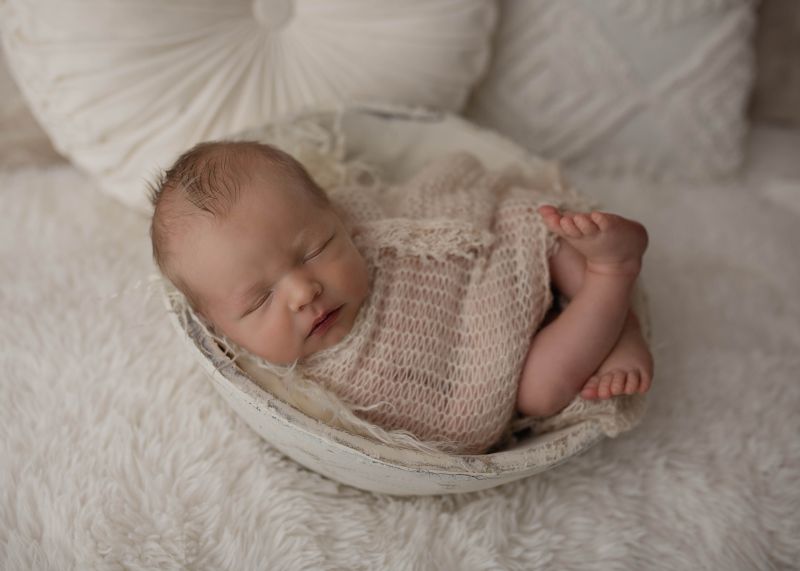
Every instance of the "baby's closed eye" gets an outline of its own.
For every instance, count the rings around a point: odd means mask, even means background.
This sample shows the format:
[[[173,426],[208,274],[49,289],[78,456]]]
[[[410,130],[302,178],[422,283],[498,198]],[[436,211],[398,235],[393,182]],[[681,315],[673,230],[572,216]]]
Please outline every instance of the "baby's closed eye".
[[[326,240],[324,244],[315,250],[304,259],[309,260],[314,258],[323,252],[325,249],[332,241],[336,236],[335,232],[331,237]]]
[[[272,290],[269,290],[262,295],[251,308],[247,310],[247,311],[242,317],[246,316],[258,309],[268,301],[272,296]]]

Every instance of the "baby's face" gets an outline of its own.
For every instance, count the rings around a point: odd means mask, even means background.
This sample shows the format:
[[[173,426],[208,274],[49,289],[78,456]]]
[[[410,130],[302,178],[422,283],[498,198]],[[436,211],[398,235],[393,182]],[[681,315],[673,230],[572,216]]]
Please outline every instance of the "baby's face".
[[[227,216],[214,220],[206,218],[192,222],[175,247],[175,266],[178,273],[199,299],[202,314],[227,336],[249,351],[275,364],[288,364],[334,345],[349,333],[369,289],[369,277],[364,259],[355,247],[343,222],[334,211],[317,206],[307,195],[295,196],[279,188],[264,188],[255,190],[244,185],[240,197]],[[321,327],[312,331],[317,319],[336,309],[335,314]]]

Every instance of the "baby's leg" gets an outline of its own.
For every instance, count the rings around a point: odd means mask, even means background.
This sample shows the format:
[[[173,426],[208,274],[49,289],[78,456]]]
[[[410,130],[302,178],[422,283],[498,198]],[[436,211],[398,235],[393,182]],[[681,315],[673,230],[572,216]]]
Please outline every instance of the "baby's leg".
[[[586,400],[605,399],[624,394],[646,393],[651,385],[653,374],[653,358],[648,346],[642,334],[638,319],[631,310],[628,315],[620,337],[612,350],[594,374],[588,380],[581,390],[581,396]]]
[[[628,314],[630,294],[641,266],[641,257],[647,245],[647,233],[640,224],[615,215],[600,212],[563,216],[554,207],[541,207],[540,211],[547,226],[586,258],[586,265],[582,283],[570,303],[558,317],[534,336],[523,370],[517,397],[517,408],[525,415],[546,416],[556,413],[570,402],[607,356],[619,338]]]
[[[586,400],[606,399],[623,394],[646,393],[650,386],[653,374],[653,359],[640,327],[638,318],[634,311],[630,309],[619,338],[609,354],[583,387],[580,394]],[[584,256],[566,241],[562,241],[558,253],[550,258],[550,271],[552,280],[559,292],[569,299],[575,296],[582,286],[586,263]]]

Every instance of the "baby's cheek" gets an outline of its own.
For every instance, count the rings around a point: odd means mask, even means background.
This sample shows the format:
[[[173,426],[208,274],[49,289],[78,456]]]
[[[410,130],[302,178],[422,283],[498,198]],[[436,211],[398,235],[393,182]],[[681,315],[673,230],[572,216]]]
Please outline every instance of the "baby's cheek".
[[[221,323],[220,329],[227,337],[252,354],[257,355],[269,361],[276,355],[271,354],[275,348],[268,343],[263,334],[258,328],[258,324],[252,319],[231,323]]]
[[[252,336],[251,343],[253,347],[252,351],[268,361],[273,363],[285,365],[289,364],[297,358],[301,356],[302,346],[297,335],[290,333],[288,328],[282,332],[276,331],[274,328],[267,331],[262,331]]]
[[[360,255],[354,258],[344,272],[344,277],[352,296],[360,301],[364,299],[368,294],[369,290],[369,277],[366,263]]]

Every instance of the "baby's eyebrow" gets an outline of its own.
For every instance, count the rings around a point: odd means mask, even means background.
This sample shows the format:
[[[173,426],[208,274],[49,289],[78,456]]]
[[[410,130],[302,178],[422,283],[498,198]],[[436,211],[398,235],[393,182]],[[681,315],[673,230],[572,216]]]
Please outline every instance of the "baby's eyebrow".
[[[335,232],[336,226],[332,224],[325,224],[323,230],[309,226],[302,229],[297,235],[292,245],[293,249],[300,255],[302,249],[315,246],[317,241],[323,240],[321,241],[327,240],[331,233]]]
[[[309,227],[306,227],[298,233],[296,237],[292,244],[292,250],[298,251],[304,246],[308,243],[314,233],[315,233],[313,229]]]

